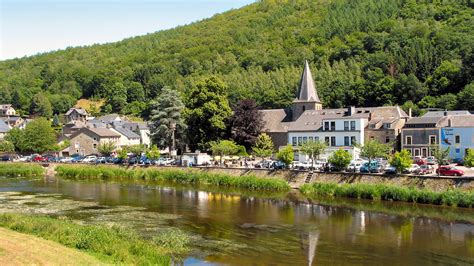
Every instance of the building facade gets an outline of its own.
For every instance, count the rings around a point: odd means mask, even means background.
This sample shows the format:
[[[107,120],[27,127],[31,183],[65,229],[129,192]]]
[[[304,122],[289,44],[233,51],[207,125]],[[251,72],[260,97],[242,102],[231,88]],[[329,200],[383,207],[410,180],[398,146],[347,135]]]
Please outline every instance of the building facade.
[[[0,116],[14,116],[16,115],[16,111],[12,106],[11,104],[0,104]]]
[[[450,149],[449,157],[452,159],[456,159],[458,160],[462,159],[466,156],[468,149],[474,149],[474,115],[461,115],[455,116],[448,117],[448,126],[441,128],[441,138],[440,144],[441,148],[445,149],[449,147]]]
[[[89,128],[85,127],[71,135],[70,140],[69,154],[78,154],[84,156],[91,154],[99,154],[98,148],[100,144],[107,143],[115,143],[118,148],[120,140],[121,135],[107,128]]]

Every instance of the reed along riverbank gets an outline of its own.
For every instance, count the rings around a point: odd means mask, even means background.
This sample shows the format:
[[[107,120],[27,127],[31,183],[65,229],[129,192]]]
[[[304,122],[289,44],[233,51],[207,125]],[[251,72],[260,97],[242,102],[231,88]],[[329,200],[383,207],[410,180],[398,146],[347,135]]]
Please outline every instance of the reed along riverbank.
[[[91,225],[81,225],[68,220],[64,220],[43,216],[38,216],[18,214],[0,214],[0,226],[18,232],[35,236],[58,243],[64,246],[78,250],[97,258],[104,263],[117,264],[150,265],[171,265],[171,259],[170,255],[173,245],[173,238],[169,238],[166,245],[161,241],[145,240],[137,234],[132,231],[116,227],[111,227]],[[183,241],[179,239],[180,243]]]
[[[45,170],[42,166],[38,164],[18,163],[0,163],[0,176],[13,177],[32,177],[41,176],[45,174]]]
[[[198,170],[190,169],[177,169],[141,168],[127,168],[112,166],[86,166],[82,165],[78,166],[64,165],[56,166],[56,174],[61,177],[72,179],[100,179],[104,180],[116,178],[138,179],[169,182],[181,184],[209,185],[219,187],[232,187],[253,190],[284,191],[290,190],[290,187],[286,181],[282,179],[270,178],[261,178],[251,175],[234,176],[229,174],[203,172]]]
[[[390,201],[409,202],[427,204],[451,206],[455,207],[474,208],[474,193],[461,191],[454,189],[441,192],[436,192],[425,189],[421,189],[409,187],[379,184],[346,184],[324,183],[313,183],[311,184],[306,184],[301,187],[301,192],[306,196],[310,198],[315,197],[343,197],[360,199],[383,200]]]

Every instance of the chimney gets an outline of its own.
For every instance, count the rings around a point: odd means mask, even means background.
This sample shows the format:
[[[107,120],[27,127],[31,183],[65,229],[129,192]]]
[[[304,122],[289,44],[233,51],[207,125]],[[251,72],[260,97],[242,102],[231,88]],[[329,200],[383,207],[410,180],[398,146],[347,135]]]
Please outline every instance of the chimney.
[[[409,108],[408,113],[409,118],[412,118],[412,108]]]
[[[347,111],[347,115],[349,116],[353,116],[351,115],[355,114],[355,106],[349,106]]]

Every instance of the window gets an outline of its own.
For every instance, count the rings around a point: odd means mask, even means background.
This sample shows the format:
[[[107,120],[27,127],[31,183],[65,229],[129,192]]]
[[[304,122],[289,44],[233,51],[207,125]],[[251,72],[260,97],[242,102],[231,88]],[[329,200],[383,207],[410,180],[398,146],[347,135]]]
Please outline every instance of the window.
[[[311,142],[313,141],[313,137],[311,136],[307,138],[309,139],[308,140]]]
[[[414,153],[414,156],[420,156],[420,149],[413,149]]]
[[[331,146],[336,146],[336,137],[331,137]]]
[[[303,143],[306,143],[308,139],[306,138],[308,137],[303,137]]]
[[[319,142],[319,137],[315,137],[314,140],[317,142]]]
[[[389,143],[390,142],[390,138],[391,137],[387,136],[385,138],[385,143]]]
[[[344,130],[347,131],[349,130],[349,121],[344,121]]]
[[[297,137],[292,137],[292,144],[293,146],[297,146]]]
[[[324,122],[324,129],[325,131],[329,131],[329,122]]]
[[[350,146],[350,138],[347,136],[345,136],[344,139],[344,145],[346,146]]]
[[[355,136],[351,136],[351,145],[356,145],[357,144],[356,137]]]
[[[92,139],[95,141],[97,141],[97,138],[95,137]]]
[[[301,145],[302,143],[302,137],[298,137],[298,145]]]
[[[370,140],[374,140],[376,138],[374,136],[370,136]]]
[[[335,122],[333,122],[335,121],[331,122],[331,131],[335,131]]]
[[[330,138],[329,137],[325,137],[325,141],[328,146],[330,143]]]
[[[356,122],[355,121],[351,121],[350,123],[351,125],[351,131],[357,130],[356,129]]]
[[[430,156],[434,156],[435,150],[434,149],[430,149],[429,154],[430,152]]]
[[[460,144],[460,137],[461,136],[457,135],[455,137],[455,142],[456,144]]]
[[[428,156],[428,152],[427,148],[422,148],[421,151],[423,157],[427,157]]]
[[[405,139],[405,144],[408,145],[412,145],[412,136],[406,136]]]
[[[305,106],[302,106],[302,110],[304,113],[306,109]]]
[[[436,137],[435,135],[430,135],[429,138],[429,142],[431,145],[436,144],[437,144]]]
[[[389,123],[385,123],[384,126],[384,128],[389,129],[391,128],[391,124]]]
[[[93,145],[94,150],[95,149],[97,148],[97,144],[95,142]]]

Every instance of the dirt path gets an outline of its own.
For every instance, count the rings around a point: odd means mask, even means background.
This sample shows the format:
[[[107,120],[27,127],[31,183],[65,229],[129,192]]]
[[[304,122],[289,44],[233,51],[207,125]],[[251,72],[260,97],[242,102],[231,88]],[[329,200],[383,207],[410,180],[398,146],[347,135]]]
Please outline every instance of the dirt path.
[[[55,242],[24,234],[15,232],[4,228],[0,228],[0,265],[33,265],[93,265],[104,264],[93,257],[89,255],[70,248],[65,247]]]

